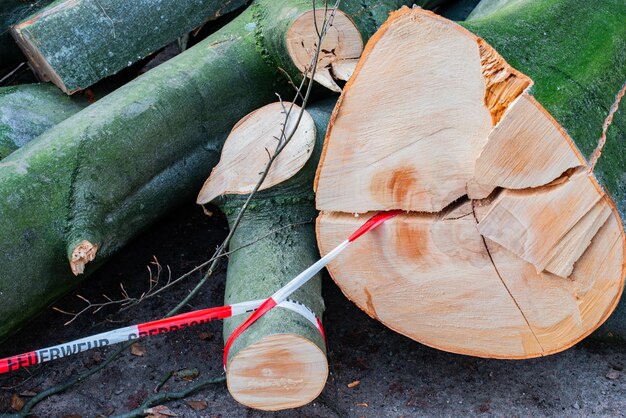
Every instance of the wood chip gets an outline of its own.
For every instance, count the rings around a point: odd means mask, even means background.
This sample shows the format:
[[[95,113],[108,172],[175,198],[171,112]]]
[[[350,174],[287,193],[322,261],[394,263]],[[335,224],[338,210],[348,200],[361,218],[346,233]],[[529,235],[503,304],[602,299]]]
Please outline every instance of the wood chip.
[[[356,380],[352,382],[347,385],[348,388],[352,388],[356,387],[360,384],[360,380]]]
[[[193,409],[197,411],[203,410],[207,408],[208,404],[208,402],[207,401],[199,400],[186,400],[186,403]]]
[[[145,357],[143,356],[145,356],[147,352],[145,348],[141,345],[139,343],[135,343],[131,345],[131,354],[135,356]]]
[[[363,407],[367,407],[370,406],[366,403],[358,403],[356,404],[354,405],[356,406]]]
[[[177,414],[173,413],[167,406],[163,405],[159,405],[152,408],[149,408],[145,410],[145,412],[149,418],[177,417]]]
[[[11,408],[16,411],[21,411],[25,404],[24,400],[18,395],[17,394],[13,394],[11,398]]]

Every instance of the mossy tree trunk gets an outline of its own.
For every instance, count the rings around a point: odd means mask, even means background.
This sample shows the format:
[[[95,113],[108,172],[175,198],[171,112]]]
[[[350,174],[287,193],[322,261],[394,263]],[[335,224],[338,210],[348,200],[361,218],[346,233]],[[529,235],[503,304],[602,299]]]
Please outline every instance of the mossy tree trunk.
[[[78,0],[58,0],[44,8],[39,10],[12,28],[12,33],[40,79],[53,82],[66,93],[70,94],[90,86],[105,77],[112,75],[161,48],[208,20],[212,20],[245,5],[245,0],[178,0],[174,2],[155,2],[151,0],[110,0],[106,1]]]
[[[27,84],[0,88],[0,161],[12,152],[34,139],[48,129],[73,115],[88,105],[88,101],[83,97],[69,98],[51,84]]]

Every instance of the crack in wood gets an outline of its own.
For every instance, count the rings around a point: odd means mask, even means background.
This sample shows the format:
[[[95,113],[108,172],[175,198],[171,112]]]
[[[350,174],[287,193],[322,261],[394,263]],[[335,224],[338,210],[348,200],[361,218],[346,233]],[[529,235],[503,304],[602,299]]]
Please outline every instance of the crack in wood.
[[[540,348],[543,354],[545,350],[542,345],[525,314],[502,277],[496,265],[487,243],[485,237],[481,234],[480,234],[484,247],[497,275],[511,299],[519,311]],[[475,212],[474,207],[474,203],[472,200],[472,213],[478,226],[478,219]]]

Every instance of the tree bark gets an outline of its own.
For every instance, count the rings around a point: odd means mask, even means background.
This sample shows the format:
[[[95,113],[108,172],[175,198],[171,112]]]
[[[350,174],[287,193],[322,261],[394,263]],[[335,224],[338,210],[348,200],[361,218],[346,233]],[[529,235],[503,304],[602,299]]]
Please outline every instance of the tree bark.
[[[12,28],[12,33],[40,79],[44,81],[51,81],[68,94],[87,88],[103,78],[112,75],[161,48],[208,20],[213,20],[246,4],[244,0],[180,0],[172,2],[133,1],[119,0],[96,1],[84,0],[58,0],[43,9],[39,10]]]
[[[48,84],[27,84],[0,88],[0,161],[12,152],[31,141],[48,129],[71,116],[87,106],[88,102],[83,98],[69,98],[52,85]]]
[[[625,4],[610,0],[583,6],[570,0],[553,0],[545,2],[522,1],[479,19],[462,22],[470,31],[423,10],[404,10],[394,15],[370,41],[332,116],[316,183],[319,249],[324,255],[360,222],[352,214],[399,208],[410,212],[393,219],[329,265],[329,271],[342,290],[368,314],[409,337],[444,350],[485,357],[526,358],[547,355],[568,348],[596,329],[614,309],[623,290],[625,245],[622,220],[625,192],[620,185],[624,175],[623,110],[617,114],[595,172],[582,155],[590,155],[597,143],[604,120],[626,78]]]
[[[315,241],[314,220],[316,214],[311,186],[321,149],[333,99],[308,107],[296,134],[284,151],[285,155],[300,148],[312,148],[312,153],[275,161],[271,169],[279,178],[278,183],[258,192],[230,241],[230,250],[237,250],[229,256],[225,296],[225,304],[266,298],[320,258]],[[236,400],[250,407],[267,410],[277,410],[301,406],[315,399],[324,387],[328,371],[325,342],[321,333],[313,324],[298,313],[279,307],[272,310],[236,339],[228,354],[227,379],[229,390]],[[203,188],[203,192],[224,189],[218,173],[221,165],[226,165],[230,171],[247,170],[258,178],[260,172],[245,161],[244,154],[250,153],[265,162],[267,158],[262,141],[280,134],[280,119],[284,119],[280,104],[266,106],[245,117],[234,129],[226,142],[222,159]],[[229,192],[214,200],[227,216],[231,228],[247,196],[247,183],[245,178],[237,183],[230,182]],[[311,310],[321,320],[324,309],[324,304],[321,294],[321,278],[319,274],[289,298]],[[245,316],[227,318],[224,322],[224,341],[245,320]],[[227,147],[237,141],[246,147],[239,153],[243,158],[230,159],[227,155]],[[301,169],[294,175],[285,171],[294,159],[299,161]],[[296,107],[290,117],[291,122],[300,110]],[[206,203],[201,192],[199,203]]]
[[[69,259],[73,272],[78,273],[95,258],[89,273],[147,226],[196,190],[216,162],[224,139],[235,122],[250,111],[274,100],[276,91],[285,96],[290,87],[279,69],[287,71],[295,81],[299,76],[286,47],[286,34],[292,22],[310,7],[310,2],[302,0],[257,0],[243,13],[222,29],[199,44],[136,79],[56,126],[3,160],[0,164],[0,297],[0,336],[4,337],[77,283],[67,265]],[[369,14],[368,3],[346,2],[344,11],[364,34],[371,34],[376,23]],[[389,8],[399,5],[400,1],[385,6]]]

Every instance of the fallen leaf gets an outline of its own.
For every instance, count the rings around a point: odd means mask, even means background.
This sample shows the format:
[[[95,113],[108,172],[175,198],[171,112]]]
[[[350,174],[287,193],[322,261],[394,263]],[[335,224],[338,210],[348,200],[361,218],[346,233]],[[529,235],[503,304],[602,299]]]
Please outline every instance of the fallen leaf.
[[[348,388],[352,388],[356,387],[360,384],[360,380],[356,380],[352,382],[347,385]]]
[[[37,393],[29,390],[28,390],[21,392],[19,395],[23,397],[32,397],[37,395]]]
[[[64,415],[60,418],[82,418],[82,416],[78,414],[67,414],[65,415]]]
[[[135,343],[131,345],[131,354],[135,356],[137,356],[144,357],[147,352],[145,348],[138,343]]]
[[[356,404],[355,405],[355,406],[364,407],[368,407],[368,404],[366,403],[358,403]]]
[[[198,369],[194,368],[192,369],[185,369],[174,372],[173,375],[177,378],[183,379],[189,381],[193,380],[198,377],[199,373]]]
[[[197,411],[203,410],[207,408],[208,407],[208,403],[207,401],[199,400],[186,400],[186,403],[193,409]]]
[[[174,413],[166,406],[164,405],[159,405],[154,407],[146,409],[144,412],[150,417],[152,418],[175,417],[178,415]]]
[[[25,404],[24,400],[18,395],[17,394],[13,394],[11,398],[11,408],[16,411],[21,411]]]
[[[606,375],[605,377],[610,380],[617,380],[620,376],[620,372],[614,369],[611,369]]]
[[[206,341],[212,340],[214,338],[214,334],[210,332],[206,331],[205,331],[198,333],[198,336],[201,340]]]

